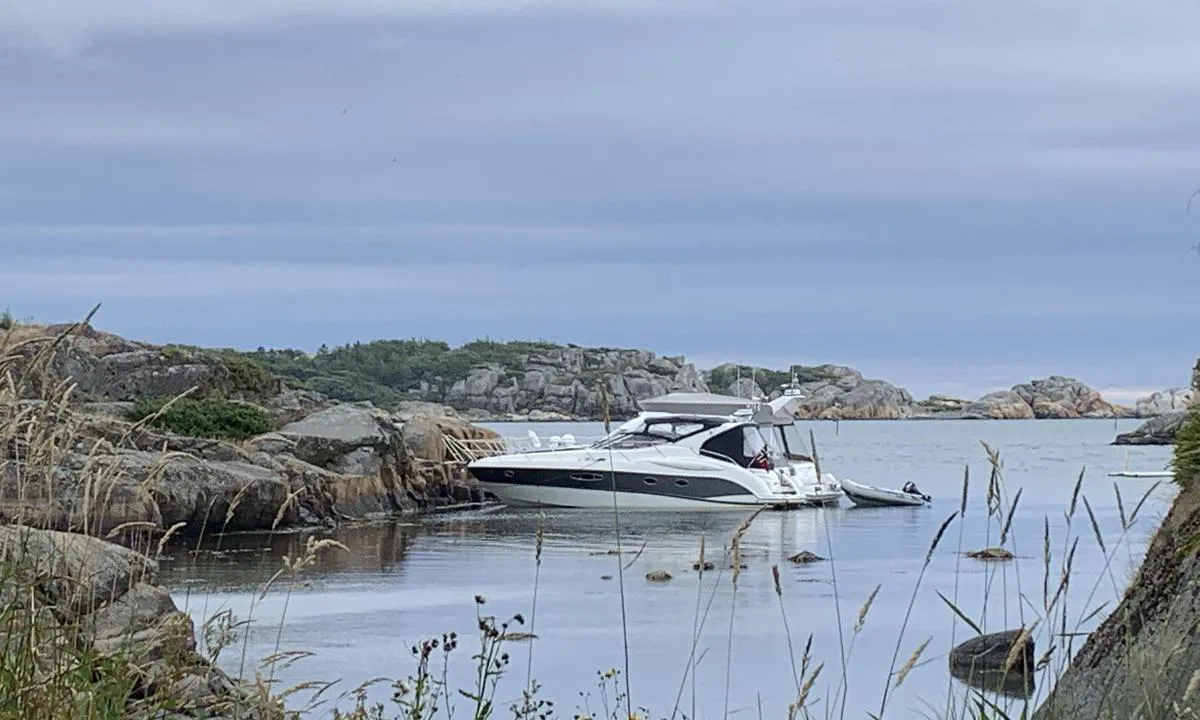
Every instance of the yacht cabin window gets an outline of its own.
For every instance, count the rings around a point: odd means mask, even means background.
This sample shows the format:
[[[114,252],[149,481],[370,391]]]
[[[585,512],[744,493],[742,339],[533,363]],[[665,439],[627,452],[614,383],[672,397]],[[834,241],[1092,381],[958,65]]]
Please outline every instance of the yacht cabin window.
[[[730,429],[711,438],[702,445],[701,451],[707,455],[732,462],[742,467],[760,467],[765,469],[767,455],[770,451],[768,440],[755,425],[742,425]]]

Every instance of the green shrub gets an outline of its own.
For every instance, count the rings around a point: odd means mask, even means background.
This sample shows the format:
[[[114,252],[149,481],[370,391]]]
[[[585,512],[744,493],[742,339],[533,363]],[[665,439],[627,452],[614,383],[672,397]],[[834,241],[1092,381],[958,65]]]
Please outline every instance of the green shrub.
[[[15,325],[15,320],[10,311],[6,309],[0,313],[0,330],[5,331],[12,329]]]
[[[1186,486],[1200,475],[1200,402],[1191,406],[1188,417],[1176,433],[1175,444],[1171,465],[1174,472],[1174,478],[1177,483]],[[1192,387],[1196,393],[1200,393],[1200,361],[1197,361],[1194,369]]]
[[[275,379],[271,372],[261,363],[245,355],[236,353],[222,352],[219,356],[222,364],[229,373],[233,388],[239,392],[261,395],[271,394],[275,387]]]
[[[265,411],[258,407],[217,397],[199,399],[185,398],[173,402],[167,409],[150,421],[149,425],[186,436],[226,439],[241,439],[265,433],[273,429],[270,418]],[[145,398],[138,401],[128,414],[130,421],[139,422],[162,411],[170,398]]]

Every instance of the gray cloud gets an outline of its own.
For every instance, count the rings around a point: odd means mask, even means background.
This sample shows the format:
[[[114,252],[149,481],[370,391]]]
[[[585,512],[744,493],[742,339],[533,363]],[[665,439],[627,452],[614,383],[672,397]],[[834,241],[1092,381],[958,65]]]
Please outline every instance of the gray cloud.
[[[1152,7],[1018,1],[993,6],[948,2],[640,2],[283,0],[158,3],[150,0],[18,0],[0,8],[1,116],[0,269],[3,303],[43,315],[75,315],[98,299],[116,329],[189,342],[314,345],[384,335],[552,337],[579,342],[638,344],[703,357],[830,359],[884,369],[915,388],[1007,385],[1003,372],[1086,372],[1095,384],[1123,387],[1175,383],[1195,352],[1172,328],[1195,324],[1197,256],[1184,263],[1196,227],[1182,208],[1199,179],[1200,105],[1194,87],[1200,7],[1176,1]]]

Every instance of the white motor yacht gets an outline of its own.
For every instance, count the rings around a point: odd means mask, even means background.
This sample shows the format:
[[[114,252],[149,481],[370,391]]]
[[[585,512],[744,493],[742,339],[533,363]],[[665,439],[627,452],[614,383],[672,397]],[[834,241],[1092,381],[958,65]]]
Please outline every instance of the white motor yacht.
[[[611,507],[615,491],[619,506],[634,508],[681,508],[710,509],[764,505],[782,508],[837,505],[844,493],[836,477],[825,472],[818,479],[815,461],[795,422],[795,412],[802,399],[793,386],[781,397],[769,402],[708,393],[673,393],[639,402],[643,412],[597,442],[515,453],[482,458],[468,464],[468,471],[505,504],[565,507]]]
[[[606,437],[590,445],[496,455],[469,462],[466,469],[488,490],[507,505],[577,508],[612,508],[615,502],[621,509],[676,509],[711,510],[734,509],[766,505],[782,508],[807,504],[795,487],[785,481],[773,462],[772,445],[749,411],[741,409],[738,414],[719,416],[685,413],[644,412],[616,429]]]

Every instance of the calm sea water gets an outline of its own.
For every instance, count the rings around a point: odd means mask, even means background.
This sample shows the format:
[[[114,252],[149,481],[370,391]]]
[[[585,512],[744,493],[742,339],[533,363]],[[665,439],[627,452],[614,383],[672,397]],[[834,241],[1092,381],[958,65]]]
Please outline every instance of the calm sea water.
[[[708,556],[716,560],[747,513],[624,513],[620,518],[622,558],[608,553],[618,542],[612,513],[556,510],[543,517],[545,543],[534,612],[534,540],[540,513],[505,509],[428,518],[414,524],[385,523],[328,533],[352,552],[331,551],[303,574],[306,587],[281,582],[262,600],[256,593],[288,557],[300,555],[303,535],[225,537],[196,553],[179,550],[164,563],[164,579],[198,622],[225,608],[252,622],[238,644],[224,651],[220,663],[230,671],[249,670],[276,650],[303,650],[315,654],[275,673],[282,687],[310,680],[340,680],[335,694],[375,677],[404,677],[414,670],[409,648],[421,639],[456,631],[461,640],[450,669],[452,685],[471,687],[476,642],[476,593],[487,597],[482,610],[503,619],[519,612],[535,623],[536,641],[507,643],[512,662],[495,695],[504,708],[520,695],[532,651],[532,673],[564,718],[600,705],[596,672],[626,666],[626,642],[633,705],[667,718],[675,707],[702,718],[743,716],[781,717],[797,692],[771,565],[780,567],[784,606],[797,657],[811,634],[813,662],[826,664],[813,692],[814,716],[823,718],[841,692],[842,650],[846,646],[846,718],[877,712],[894,653],[897,668],[927,639],[921,660],[889,697],[887,717],[929,717],[967,690],[949,677],[945,651],[972,634],[937,595],[953,599],[988,632],[1037,620],[1042,604],[1044,518],[1051,524],[1053,561],[1049,592],[1053,593],[1066,545],[1079,537],[1067,607],[1073,621],[1115,604],[1175,492],[1166,482],[1151,494],[1131,531],[1122,536],[1114,479],[1128,514],[1155,481],[1105,477],[1113,469],[1163,469],[1171,449],[1110,447],[1114,434],[1138,423],[1099,421],[940,421],[811,423],[825,472],[894,488],[911,479],[935,499],[927,508],[853,509],[845,499],[841,508],[761,514],[745,535],[736,594],[728,571],[697,575],[691,567],[704,537]],[[958,553],[994,544],[1000,528],[986,512],[987,461],[981,440],[1001,451],[1006,505],[1022,490],[1011,533],[1016,562],[985,565]],[[950,525],[923,576],[903,638],[899,633],[932,537],[959,505],[965,465],[972,471],[967,514]],[[600,435],[600,424],[493,424],[503,435]],[[1106,540],[1107,565],[1081,501],[1070,538],[1063,517],[1077,477],[1085,467],[1084,491]],[[881,586],[861,633],[850,643],[859,606],[877,585]],[[833,560],[797,567],[785,559],[802,549]],[[685,678],[700,604],[695,685]],[[651,584],[645,574],[666,569],[675,579]],[[1040,628],[1036,634],[1039,656],[1051,639]],[[1085,633],[1102,619],[1104,612],[1077,628]],[[383,685],[371,697],[387,701],[391,692]],[[1043,680],[1032,703],[1049,689]]]

